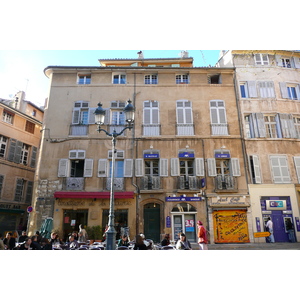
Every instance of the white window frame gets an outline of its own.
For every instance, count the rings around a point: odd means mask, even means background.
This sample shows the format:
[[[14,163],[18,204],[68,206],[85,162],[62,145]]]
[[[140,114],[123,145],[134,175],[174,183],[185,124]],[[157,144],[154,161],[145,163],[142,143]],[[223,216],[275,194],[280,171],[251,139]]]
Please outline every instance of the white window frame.
[[[126,84],[127,77],[126,74],[122,73],[113,73],[112,76],[112,84],[119,84],[123,85],[121,84]]]
[[[254,175],[254,179],[256,181],[251,183],[255,184],[261,184],[262,182],[262,177],[261,173],[260,160],[258,155],[249,155],[249,163],[251,175]],[[252,174],[251,164],[251,160],[253,163],[253,170],[254,174]],[[253,180],[253,176],[251,176],[252,181]]]
[[[210,100],[210,115],[212,131],[212,135],[228,135],[228,127],[226,109],[224,100]]]
[[[7,123],[9,124],[13,124],[14,114],[9,112],[5,110],[3,112],[3,116],[2,120]]]
[[[255,54],[254,55],[255,65],[269,65],[269,58],[268,54],[265,54],[257,53]]]
[[[273,182],[276,183],[291,183],[290,173],[289,170],[287,156],[285,155],[277,155],[279,156],[274,155],[270,155],[269,157],[271,173],[273,178]]]
[[[300,138],[300,116],[294,116],[293,119],[294,124],[296,132],[297,138]]]
[[[86,85],[91,84],[91,74],[78,74],[77,80],[77,84],[82,85]]]
[[[150,85],[148,84],[153,85],[158,84],[158,75],[156,74],[147,74],[146,76],[145,74],[144,80],[144,84]]]
[[[189,136],[194,135],[194,128],[193,115],[192,102],[188,100],[177,100],[176,103],[176,113],[177,131],[177,135],[182,136]]]
[[[240,82],[240,86],[239,84],[240,90],[240,97],[243,99],[249,98],[248,83],[246,82]],[[241,90],[242,85],[244,88],[245,97],[243,97]]]
[[[186,74],[176,74],[175,76],[175,80],[176,84],[189,84],[190,78],[189,80],[189,75],[188,73]]]
[[[0,135],[0,151],[1,151],[4,153],[1,155],[0,156],[1,157],[5,158],[6,157],[6,153],[8,144],[8,138],[2,135]]]
[[[29,159],[30,150],[30,146],[24,143],[23,142],[22,148],[20,160],[20,163],[24,165],[28,165]]]

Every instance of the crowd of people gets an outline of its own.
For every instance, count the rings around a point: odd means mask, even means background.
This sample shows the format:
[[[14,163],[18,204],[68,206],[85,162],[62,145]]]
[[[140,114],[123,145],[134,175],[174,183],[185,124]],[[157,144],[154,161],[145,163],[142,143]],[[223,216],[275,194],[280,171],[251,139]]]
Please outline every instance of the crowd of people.
[[[88,235],[83,225],[79,225],[79,231],[74,231],[70,233],[66,241],[63,241],[59,236],[57,232],[52,232],[50,239],[44,238],[40,235],[39,231],[36,231],[34,235],[29,237],[25,231],[16,239],[11,232],[7,233],[4,239],[0,233],[0,250],[41,250],[64,249],[74,250],[80,248],[80,245],[88,243]],[[117,249],[123,249],[130,248],[134,250],[150,250],[154,248],[153,241],[146,239],[144,234],[141,233],[136,235],[134,241],[131,242],[128,235],[124,234],[117,241]],[[197,236],[198,238],[199,250],[207,250],[208,239],[207,238],[207,232],[201,221],[197,221],[198,232]],[[176,250],[192,250],[191,244],[184,233],[180,233],[176,241],[174,246]],[[166,233],[160,244],[161,248],[171,246],[170,235]]]

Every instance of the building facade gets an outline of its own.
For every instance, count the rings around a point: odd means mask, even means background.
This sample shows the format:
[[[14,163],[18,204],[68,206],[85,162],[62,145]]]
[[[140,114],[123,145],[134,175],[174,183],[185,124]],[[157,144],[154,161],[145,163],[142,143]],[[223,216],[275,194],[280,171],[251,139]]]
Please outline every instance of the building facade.
[[[0,191],[0,226],[2,235],[7,231],[14,232],[16,229],[20,231],[27,228],[28,216],[27,208],[31,205],[34,182],[34,176],[37,163],[42,125],[43,114],[43,110],[32,103],[24,100],[25,96],[25,92],[19,92],[13,101],[10,100],[0,99]]]
[[[103,231],[108,221],[109,194],[111,179],[111,139],[103,133],[98,133],[93,113],[100,101],[106,110],[105,129],[110,132],[114,130],[120,132],[125,126],[123,110],[128,99],[132,100],[136,111],[133,131],[127,131],[117,139],[115,179],[115,222],[118,238],[121,232],[120,228],[129,228],[130,238],[141,232],[154,241],[159,242],[162,234],[169,233],[172,239],[177,239],[179,232],[185,232],[191,242],[196,242],[196,221],[201,220],[209,230],[211,242],[253,242],[251,209],[246,176],[246,167],[235,92],[234,67],[208,68],[193,68],[193,59],[184,52],[179,59],[145,59],[140,52],[138,59],[99,60],[100,67],[67,67],[49,66],[44,70],[50,81],[50,94],[46,106],[36,187],[34,191],[34,209],[30,221],[31,230],[39,229],[45,217],[53,217],[53,227],[64,237],[73,230],[78,230],[79,223],[89,226],[101,225]]]
[[[290,242],[286,224],[289,219],[295,226],[294,238],[299,241],[300,237],[299,208],[299,195],[300,133],[299,129],[300,117],[300,55],[299,51],[271,50],[258,50],[254,51],[238,50],[224,52],[217,65],[219,67],[234,67],[236,71],[236,87],[241,126],[243,133],[243,142],[245,149],[247,174],[249,185],[251,203],[253,232],[259,232],[264,231],[264,226],[269,216],[274,224],[274,232],[275,242]],[[264,238],[258,238],[255,242],[265,242]]]

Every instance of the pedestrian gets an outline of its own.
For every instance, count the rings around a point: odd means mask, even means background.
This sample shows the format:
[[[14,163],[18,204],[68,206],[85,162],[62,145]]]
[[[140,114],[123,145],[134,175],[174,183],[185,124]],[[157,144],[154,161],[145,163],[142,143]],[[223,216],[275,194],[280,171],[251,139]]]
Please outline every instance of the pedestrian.
[[[294,227],[293,223],[292,223],[290,218],[287,218],[286,221],[286,229],[288,233],[289,241],[289,242],[294,243],[296,242],[295,237],[294,231]]]
[[[201,221],[197,221],[198,231],[198,242],[200,250],[208,250],[207,243],[208,245],[207,232]]]
[[[41,246],[37,241],[37,236],[35,235],[31,237],[31,246],[32,250],[41,250]]]
[[[0,232],[0,250],[5,250],[5,248],[4,243],[2,237],[3,239],[3,236]]]
[[[268,220],[266,224],[266,229],[270,232],[270,236],[268,238],[270,242],[270,243],[274,243],[275,241],[273,233],[273,223],[270,217],[268,217]]]
[[[133,250],[147,250],[147,246],[145,245],[143,237],[141,235],[137,235],[136,237],[135,244]]]
[[[21,243],[25,242],[25,239],[28,238],[26,231],[22,231],[22,233],[20,237],[19,238],[19,243]]]
[[[31,250],[31,245],[32,241],[31,238],[26,238],[25,242],[21,245],[20,244],[19,250]]]
[[[164,238],[161,243],[161,245],[162,247],[170,245],[170,235],[169,234],[165,234]]]
[[[74,250],[80,247],[79,246],[77,239],[76,241],[74,234],[73,236],[73,234],[69,236],[69,243],[68,245],[70,250]]]
[[[123,235],[121,239],[118,240],[118,242],[117,246],[120,247],[125,247],[123,246],[128,247],[129,247],[129,242],[128,237],[127,235]]]
[[[58,235],[56,232],[52,232],[51,235],[50,243],[52,248],[59,248],[61,244],[62,244]]]
[[[13,233],[9,232],[6,234],[6,238],[3,240],[5,247],[6,250],[13,250],[15,248],[16,244],[15,238],[11,236],[13,235],[11,234]]]
[[[41,243],[42,237],[39,232],[40,231],[36,231],[35,234],[37,238],[37,241],[40,245]]]
[[[86,243],[88,239],[88,235],[82,224],[80,224],[79,227],[79,232],[78,236],[79,234],[78,242],[85,243]]]
[[[178,241],[176,245],[176,250],[192,250],[191,244],[190,243],[186,237],[187,236],[183,233],[180,234],[180,239]]]

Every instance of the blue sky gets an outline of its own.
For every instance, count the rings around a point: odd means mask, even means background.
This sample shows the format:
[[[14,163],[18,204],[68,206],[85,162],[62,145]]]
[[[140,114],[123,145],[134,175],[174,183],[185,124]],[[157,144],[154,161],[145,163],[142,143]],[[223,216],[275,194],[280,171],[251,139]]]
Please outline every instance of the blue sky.
[[[98,59],[115,58],[138,58],[137,52],[142,49],[137,50],[0,50],[0,98],[9,99],[15,95],[18,91],[22,90],[26,92],[26,99],[38,105],[43,105],[45,98],[47,98],[49,90],[49,80],[44,74],[43,69],[50,65],[73,66],[99,66]],[[214,66],[218,59],[220,50],[188,50],[190,56],[194,58],[194,67],[199,67],[211,65]],[[174,58],[179,57],[181,50],[143,50],[145,58]]]

